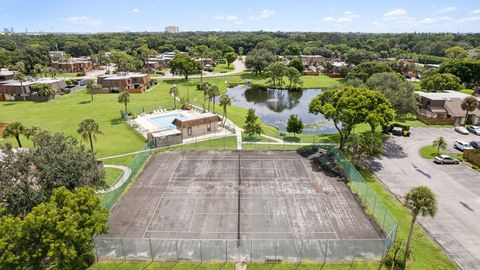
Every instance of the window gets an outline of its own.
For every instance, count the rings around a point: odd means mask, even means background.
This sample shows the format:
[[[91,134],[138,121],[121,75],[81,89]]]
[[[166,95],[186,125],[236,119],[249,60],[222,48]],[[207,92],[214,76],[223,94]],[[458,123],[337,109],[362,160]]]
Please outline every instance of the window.
[[[211,123],[207,123],[207,132],[211,132]]]
[[[189,127],[188,126],[187,131],[188,136],[192,136],[192,129],[193,128]]]

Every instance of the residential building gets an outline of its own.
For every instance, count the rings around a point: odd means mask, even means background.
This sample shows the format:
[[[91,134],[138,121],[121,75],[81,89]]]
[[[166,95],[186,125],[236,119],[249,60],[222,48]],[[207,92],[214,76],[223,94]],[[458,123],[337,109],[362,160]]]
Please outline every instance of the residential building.
[[[178,26],[166,26],[165,28],[165,32],[168,33],[179,33],[180,31]]]
[[[8,100],[13,101],[21,101],[25,100],[30,101],[47,101],[51,99],[55,98],[56,94],[49,96],[40,96],[32,90],[32,85],[36,83],[45,84],[49,84],[56,93],[63,89],[67,87],[66,83],[63,79],[49,78],[42,78],[38,79],[30,78],[22,82],[15,80],[10,80],[0,81],[0,101],[4,101]]]
[[[67,54],[63,51],[58,51],[58,50],[56,51],[49,51],[48,53],[50,57],[50,59],[54,60],[55,61],[62,59],[63,59],[63,57]]]
[[[471,95],[452,90],[448,90],[436,93],[416,91],[420,98],[419,112],[417,114],[417,118],[421,121],[427,124],[446,124],[463,125],[466,121],[473,124],[477,124],[480,123],[480,109],[478,108],[467,115],[465,110],[462,109],[461,105],[463,100]],[[480,101],[480,98],[476,98]]]
[[[127,91],[131,93],[142,93],[148,89],[149,85],[150,78],[148,74],[137,73],[127,72],[119,72],[115,74],[105,75],[99,76],[97,79],[97,83],[102,86],[102,89],[97,92],[100,93],[116,93],[120,92]]]
[[[321,55],[300,55],[299,57],[305,67],[317,67],[321,65],[325,62],[329,60],[329,59]]]
[[[60,72],[81,73],[85,73],[93,70],[93,64],[89,57],[82,57],[80,58],[72,58],[71,60],[67,61],[52,61],[52,67],[59,71]]]
[[[13,71],[11,71],[7,69],[2,68],[1,70],[0,68],[0,83],[1,81],[12,80],[15,74],[15,72]]]
[[[210,113],[206,113],[204,114],[200,114],[189,118],[183,119],[176,118],[172,123],[177,129],[181,131],[183,140],[193,137],[202,136],[207,135],[211,133],[215,133],[217,131],[218,123],[222,120],[218,115]]]
[[[157,57],[148,58],[147,69],[147,71],[153,72],[159,70],[161,70],[169,67],[169,63],[175,56],[177,54],[174,52],[166,52],[155,56]]]

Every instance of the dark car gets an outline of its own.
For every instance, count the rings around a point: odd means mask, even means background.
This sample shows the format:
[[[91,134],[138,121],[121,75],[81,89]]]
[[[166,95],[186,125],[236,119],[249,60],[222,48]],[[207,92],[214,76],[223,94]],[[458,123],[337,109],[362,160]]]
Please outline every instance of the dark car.
[[[469,126],[468,125],[467,130],[476,135],[480,135],[480,127],[478,126]]]
[[[473,141],[471,142],[470,143],[470,144],[473,148],[478,149],[480,148],[480,141]]]

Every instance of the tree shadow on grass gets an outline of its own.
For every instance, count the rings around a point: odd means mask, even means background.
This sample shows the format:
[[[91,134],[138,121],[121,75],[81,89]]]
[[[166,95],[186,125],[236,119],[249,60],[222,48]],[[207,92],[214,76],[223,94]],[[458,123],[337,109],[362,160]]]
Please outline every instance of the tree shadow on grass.
[[[262,140],[261,137],[257,136],[247,136],[249,135],[245,136],[242,139],[243,141],[248,142],[258,142]]]
[[[122,123],[123,121],[122,119],[118,118],[116,119],[111,119],[110,122],[111,125],[118,125]]]
[[[287,142],[299,142],[302,140],[298,137],[290,136],[287,136],[283,137],[283,140]]]
[[[13,106],[17,104],[18,103],[6,103],[1,106]]]
[[[80,105],[86,104],[90,104],[91,102],[91,100],[87,100],[89,101],[81,101],[77,104],[82,104]]]

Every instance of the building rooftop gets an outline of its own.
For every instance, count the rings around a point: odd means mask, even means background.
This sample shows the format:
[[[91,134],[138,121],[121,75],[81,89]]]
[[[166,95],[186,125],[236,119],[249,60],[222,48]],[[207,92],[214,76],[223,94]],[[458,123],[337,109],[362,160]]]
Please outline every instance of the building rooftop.
[[[458,91],[452,90],[445,90],[442,92],[429,92],[415,91],[419,96],[432,100],[439,100],[456,99],[460,99],[462,100],[470,95]],[[479,100],[480,102],[480,100],[477,96],[477,100]]]
[[[63,79],[51,78],[42,78],[36,79],[32,78],[27,80],[22,83],[19,82],[21,81],[15,80],[8,80],[0,82],[0,84],[8,86],[22,86],[20,85],[27,86],[35,83],[39,83],[50,84],[55,83],[63,81]]]
[[[119,73],[106,75],[100,76],[104,79],[102,80],[122,80],[132,78],[144,77],[148,75],[146,74],[130,72],[117,72]]]
[[[3,68],[1,69],[0,70],[0,76],[3,76],[14,75],[15,71],[11,71],[7,69]]]

